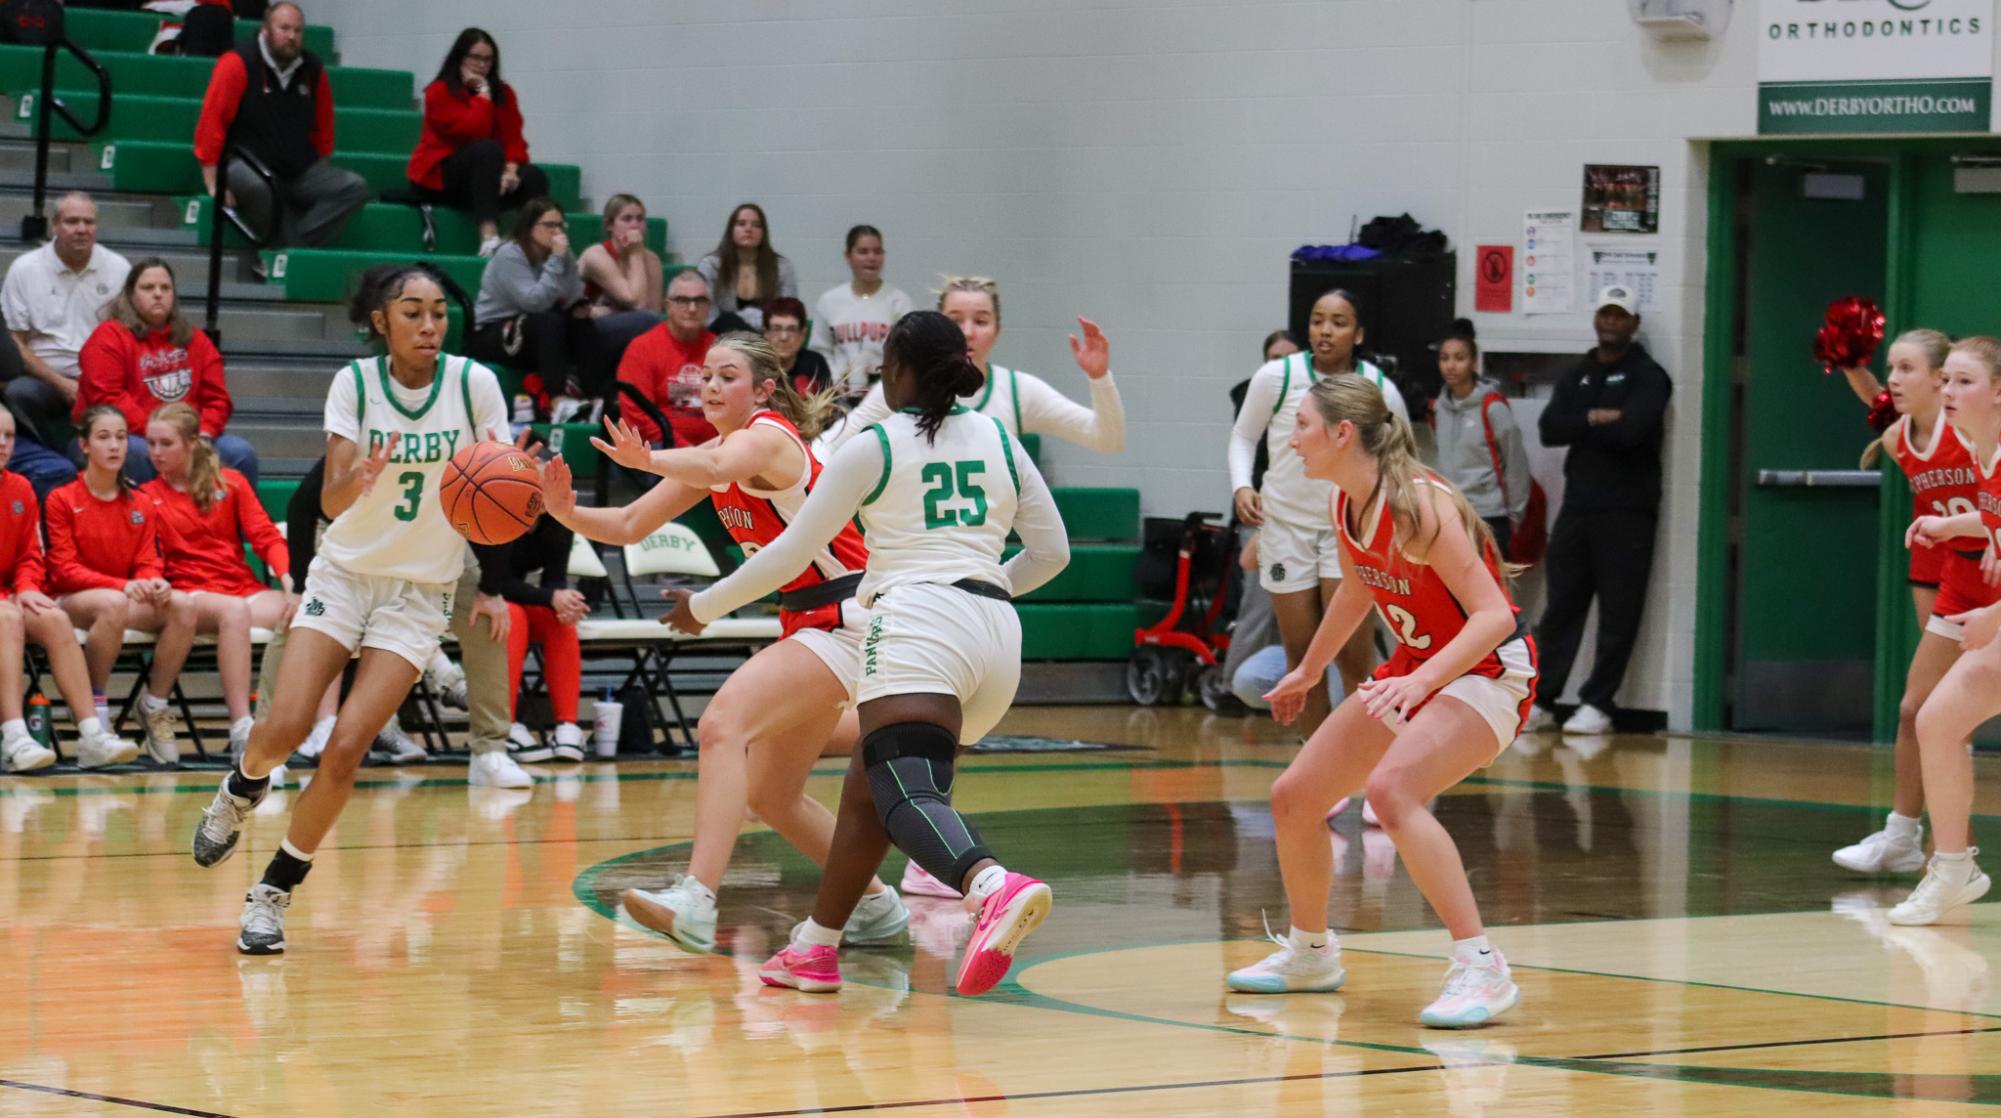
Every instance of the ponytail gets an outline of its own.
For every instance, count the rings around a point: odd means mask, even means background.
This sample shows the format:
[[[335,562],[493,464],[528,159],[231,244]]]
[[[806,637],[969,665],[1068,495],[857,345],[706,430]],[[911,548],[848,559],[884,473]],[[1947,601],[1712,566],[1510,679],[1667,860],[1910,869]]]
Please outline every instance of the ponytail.
[[[210,511],[225,488],[218,455],[212,446],[200,437],[200,417],[193,407],[183,402],[164,404],[151,414],[150,421],[167,423],[174,427],[177,434],[190,447],[190,466],[187,485],[188,492],[197,509],[204,514]]]
[[[785,417],[809,444],[824,430],[835,411],[835,392],[831,389],[809,396],[801,395],[784,371],[781,360],[772,344],[760,334],[744,331],[733,331],[723,335],[710,345],[711,350],[722,347],[738,354],[750,365],[753,386],[759,383],[772,383],[774,392],[766,405]]]
[[[985,372],[971,360],[963,332],[955,322],[937,311],[912,311],[896,323],[885,342],[883,356],[884,376],[891,367],[913,377],[917,429],[932,443],[947,416],[960,406],[960,397],[977,392],[985,381]]]

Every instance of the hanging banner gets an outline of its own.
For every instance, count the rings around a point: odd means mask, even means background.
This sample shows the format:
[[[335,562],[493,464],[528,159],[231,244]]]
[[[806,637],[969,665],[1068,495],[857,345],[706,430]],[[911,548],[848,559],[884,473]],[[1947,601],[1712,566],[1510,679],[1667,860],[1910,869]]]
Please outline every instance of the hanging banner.
[[[1995,0],[1761,0],[1759,12],[1759,130],[1760,134],[1985,132],[1991,130]]]

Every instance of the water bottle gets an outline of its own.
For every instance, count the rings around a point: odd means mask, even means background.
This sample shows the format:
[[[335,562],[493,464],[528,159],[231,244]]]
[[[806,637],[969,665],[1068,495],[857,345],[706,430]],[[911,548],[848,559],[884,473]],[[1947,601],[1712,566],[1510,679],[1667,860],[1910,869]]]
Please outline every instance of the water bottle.
[[[593,737],[596,759],[613,759],[617,754],[622,724],[622,703],[612,700],[612,690],[608,685],[595,705]]]
[[[51,706],[50,702],[44,694],[36,692],[28,699],[25,716],[28,730],[30,735],[36,743],[46,748],[52,748],[53,732],[50,712]]]

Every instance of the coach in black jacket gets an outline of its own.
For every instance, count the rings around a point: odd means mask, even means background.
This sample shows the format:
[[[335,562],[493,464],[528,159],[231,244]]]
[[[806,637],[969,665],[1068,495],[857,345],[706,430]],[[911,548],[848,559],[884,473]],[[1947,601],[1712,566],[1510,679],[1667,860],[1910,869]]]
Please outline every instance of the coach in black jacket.
[[[1538,424],[1544,445],[1570,447],[1565,463],[1565,495],[1547,550],[1548,602],[1537,634],[1541,660],[1540,699],[1544,704],[1558,700],[1564,692],[1594,594],[1599,604],[1597,655],[1591,674],[1580,690],[1581,707],[1562,727],[1565,733],[1596,734],[1611,730],[1611,716],[1639,628],[1651,570],[1660,501],[1664,413],[1673,387],[1666,371],[1635,342],[1640,323],[1634,292],[1615,284],[1600,292],[1593,322],[1599,342],[1558,385]],[[1546,729],[1555,721],[1546,707],[1538,707],[1529,728]]]

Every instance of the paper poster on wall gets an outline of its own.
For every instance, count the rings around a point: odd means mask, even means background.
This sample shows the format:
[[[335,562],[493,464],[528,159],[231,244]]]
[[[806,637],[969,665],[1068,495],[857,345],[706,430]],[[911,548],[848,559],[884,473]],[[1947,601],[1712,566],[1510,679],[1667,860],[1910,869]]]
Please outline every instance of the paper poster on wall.
[[[1637,294],[1638,310],[1643,315],[1656,310],[1660,267],[1659,250],[1642,249],[1587,247],[1587,278],[1585,289],[1594,295],[1608,285],[1619,284],[1627,287]]]
[[[1991,124],[1996,0],[1759,0],[1758,116],[1760,133],[1986,132]]]
[[[1551,211],[1529,211],[1525,213],[1522,248],[1523,302],[1522,309],[1525,314],[1570,313],[1574,308],[1575,248],[1576,212],[1566,210]]]
[[[1584,166],[1581,229],[1584,233],[1657,233],[1659,228],[1660,168],[1655,166],[1588,164]]]
[[[1514,245],[1478,245],[1475,252],[1475,312],[1506,313],[1512,311],[1514,279]]]

